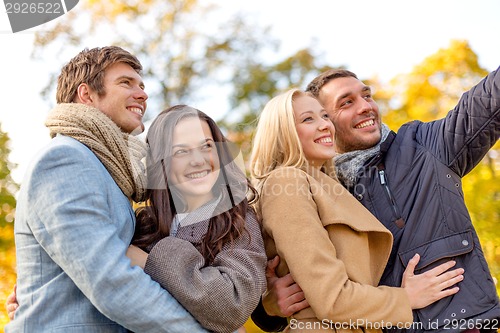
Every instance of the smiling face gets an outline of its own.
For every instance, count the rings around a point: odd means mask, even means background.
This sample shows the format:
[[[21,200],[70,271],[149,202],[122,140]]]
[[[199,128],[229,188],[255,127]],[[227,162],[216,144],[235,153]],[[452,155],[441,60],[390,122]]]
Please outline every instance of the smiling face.
[[[338,152],[343,153],[356,150],[362,150],[370,148],[376,145],[381,140],[381,121],[378,106],[373,99],[371,93],[371,89],[358,79],[351,77],[342,77],[331,80],[322,87],[319,94],[319,99],[324,106],[335,126],[335,140]]]
[[[180,120],[176,125],[173,133],[172,148],[172,155],[168,178],[170,186],[173,186],[186,202],[189,211],[196,209],[213,198],[212,189],[217,181],[220,171],[220,167],[218,155],[213,136],[207,122],[196,117],[191,117]]]
[[[90,100],[86,104],[90,105],[97,108],[109,117],[126,133],[131,133],[134,131],[143,131],[144,127],[142,120],[144,114],[147,106],[146,101],[148,97],[144,90],[144,84],[141,77],[130,65],[121,62],[112,65],[106,69],[104,77],[104,88],[105,94],[100,97],[96,91],[90,91]]]
[[[310,165],[319,167],[332,158],[335,154],[335,146],[333,142],[334,129],[333,125],[326,112],[321,105],[315,98],[305,95],[301,95],[293,100],[293,106],[297,133],[305,156]]]

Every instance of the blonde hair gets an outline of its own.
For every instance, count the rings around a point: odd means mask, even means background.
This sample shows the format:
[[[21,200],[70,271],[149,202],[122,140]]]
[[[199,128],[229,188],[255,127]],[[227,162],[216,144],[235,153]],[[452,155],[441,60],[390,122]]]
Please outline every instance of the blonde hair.
[[[299,97],[304,96],[313,96],[309,93],[293,88],[271,99],[265,106],[258,119],[258,123],[254,137],[253,146],[250,163],[250,171],[257,190],[261,191],[261,186],[265,180],[273,170],[282,167],[290,167],[301,168],[308,163],[302,148],[296,128],[293,106],[293,101]],[[332,162],[328,162],[322,170],[329,175],[334,177]]]

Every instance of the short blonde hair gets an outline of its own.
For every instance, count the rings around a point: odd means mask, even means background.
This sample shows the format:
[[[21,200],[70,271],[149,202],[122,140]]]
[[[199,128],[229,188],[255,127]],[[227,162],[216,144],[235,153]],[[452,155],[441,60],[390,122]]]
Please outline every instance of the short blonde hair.
[[[272,171],[281,167],[293,167],[300,168],[307,164],[307,160],[303,151],[298,134],[296,129],[295,116],[293,108],[293,101],[297,98],[303,96],[313,96],[309,93],[293,88],[271,99],[265,106],[258,119],[258,123],[254,138],[250,164],[250,171],[256,187],[260,192],[262,184]],[[328,163],[328,170],[331,171],[331,163]]]

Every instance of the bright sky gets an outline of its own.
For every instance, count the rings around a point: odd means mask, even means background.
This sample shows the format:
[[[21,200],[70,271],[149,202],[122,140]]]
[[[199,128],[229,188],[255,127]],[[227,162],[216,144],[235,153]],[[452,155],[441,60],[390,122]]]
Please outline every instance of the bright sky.
[[[314,44],[324,56],[325,61],[335,66],[343,65],[365,79],[377,75],[383,80],[388,80],[397,74],[411,71],[412,67],[441,48],[447,47],[451,39],[463,39],[469,41],[470,46],[479,57],[480,64],[488,70],[495,70],[500,64],[500,45],[499,41],[500,25],[500,0],[423,0],[417,1],[383,0],[376,1],[370,0],[344,1],[332,0],[254,0],[250,1],[234,0],[218,0],[213,1],[230,10],[243,10],[255,15],[260,24],[272,26],[272,35],[281,41],[281,55],[289,55],[301,48]],[[0,84],[2,107],[0,114],[1,129],[8,133],[11,139],[11,161],[19,165],[13,173],[14,180],[21,182],[26,166],[35,153],[49,141],[48,132],[42,124],[50,106],[40,98],[40,92],[46,83],[49,73],[60,68],[54,68],[49,59],[45,62],[30,61],[34,32],[44,26],[34,28],[26,32],[12,33],[4,7],[0,7],[0,44],[2,48],[0,59],[3,66]],[[78,12],[78,6],[73,10]]]

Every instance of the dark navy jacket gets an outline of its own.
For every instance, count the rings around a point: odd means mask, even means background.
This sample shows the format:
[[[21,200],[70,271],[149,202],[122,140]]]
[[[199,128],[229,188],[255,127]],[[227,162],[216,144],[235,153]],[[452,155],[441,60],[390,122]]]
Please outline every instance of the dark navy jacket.
[[[416,252],[422,256],[415,273],[421,273],[451,259],[458,261],[456,266],[465,268],[464,280],[458,284],[460,290],[458,294],[448,297],[414,313],[416,323],[413,328],[417,331],[428,330],[454,332],[474,327],[499,329],[500,310],[498,296],[478,239],[465,204],[460,180],[477,165],[500,136],[500,70],[491,73],[471,90],[463,94],[458,104],[445,118],[427,123],[415,121],[403,125],[397,133],[392,132],[382,144],[380,154],[368,162],[360,171],[357,183],[351,190],[354,196],[378,218],[394,235],[393,252],[379,284],[400,287],[403,273],[409,260]]]

